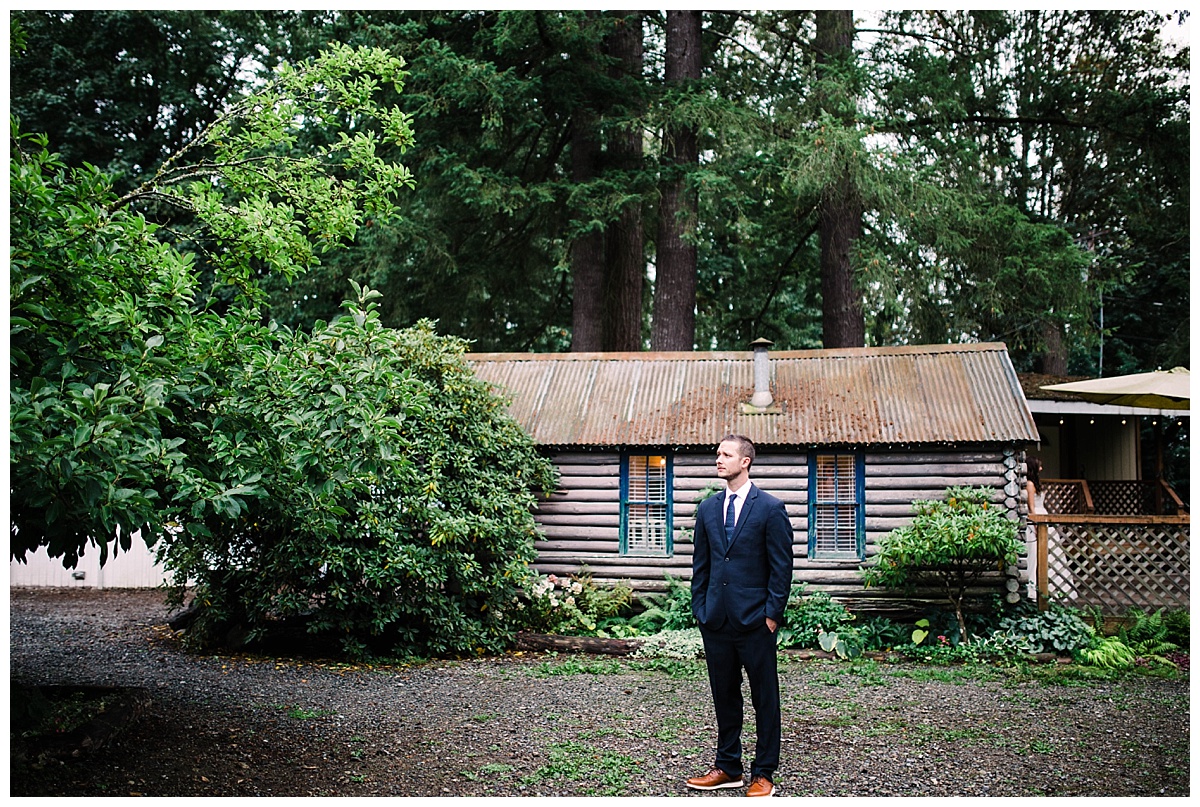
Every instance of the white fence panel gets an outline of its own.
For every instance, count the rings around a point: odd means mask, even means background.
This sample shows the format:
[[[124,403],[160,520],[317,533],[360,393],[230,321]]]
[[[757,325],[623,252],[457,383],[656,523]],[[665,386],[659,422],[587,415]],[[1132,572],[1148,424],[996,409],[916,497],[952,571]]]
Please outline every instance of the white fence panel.
[[[153,552],[136,535],[129,551],[110,556],[104,566],[100,567],[98,550],[91,546],[74,569],[64,569],[61,558],[50,558],[43,547],[28,555],[25,563],[10,559],[9,587],[117,588],[155,588],[165,581],[165,571],[154,562]]]

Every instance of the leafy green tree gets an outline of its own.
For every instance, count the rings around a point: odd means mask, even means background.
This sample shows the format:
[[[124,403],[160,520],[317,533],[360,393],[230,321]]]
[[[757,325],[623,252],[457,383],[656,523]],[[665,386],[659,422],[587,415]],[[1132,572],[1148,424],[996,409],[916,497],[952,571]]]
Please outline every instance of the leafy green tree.
[[[11,555],[18,560],[41,545],[71,568],[89,545],[98,546],[102,563],[118,530],[120,547],[128,549],[132,533],[140,528],[152,542],[167,521],[167,480],[182,468],[184,437],[172,434],[169,424],[182,418],[191,392],[187,344],[200,327],[191,309],[196,283],[192,258],[155,238],[155,227],[131,211],[107,207],[115,201],[109,178],[91,168],[68,172],[57,156],[47,151],[45,138],[18,134],[14,125],[10,171],[10,356],[10,413]]]
[[[282,321],[302,327],[336,313],[350,277],[385,293],[380,315],[388,325],[403,326],[430,317],[442,331],[470,339],[479,350],[566,349],[571,339],[571,274],[568,253],[576,233],[605,226],[616,217],[621,190],[612,180],[575,187],[569,180],[568,151],[576,111],[592,105],[602,109],[616,92],[604,70],[609,60],[599,55],[605,31],[584,12],[324,12],[304,18],[291,36],[299,53],[332,40],[381,46],[404,55],[410,74],[396,104],[413,118],[419,134],[403,160],[423,180],[395,217],[375,219],[350,250],[291,285],[273,285],[273,313]]]
[[[222,639],[233,628],[259,634],[280,618],[305,613],[311,632],[337,638],[350,653],[380,646],[392,652],[464,652],[497,647],[507,638],[502,614],[532,553],[532,488],[552,485],[552,469],[506,413],[503,402],[470,376],[461,342],[436,337],[427,325],[401,334],[381,327],[371,293],[363,289],[348,315],[305,336],[282,329],[262,316],[262,277],[298,277],[373,216],[388,217],[397,195],[413,183],[406,167],[378,156],[381,140],[402,148],[412,138],[405,113],[378,103],[382,88],[399,86],[404,63],[381,50],[335,46],[300,68],[280,67],[273,81],[226,108],[203,132],[120,196],[98,169],[66,167],[42,136],[22,135],[13,120],[10,278],[12,371],[10,399],[13,558],[42,546],[70,567],[90,548],[128,547],[138,529],[175,575],[177,598],[194,582],[202,608],[194,636],[201,641]],[[166,229],[142,215],[144,206],[181,208],[188,224]],[[325,144],[299,149],[300,131],[321,128]],[[201,268],[215,280],[201,284]]]
[[[992,491],[986,488],[948,488],[944,501],[919,501],[913,503],[914,518],[911,524],[894,530],[880,540],[878,553],[873,564],[862,569],[866,586],[911,591],[920,581],[931,582],[939,586],[954,609],[961,637],[969,637],[964,616],[964,604],[969,587],[987,572],[1013,564],[1022,548],[1015,523],[990,503]]]
[[[392,82],[401,79],[401,63],[379,51],[333,50],[304,70],[283,69],[276,80],[225,112],[200,137],[214,156],[190,163],[187,146],[165,161],[145,183],[117,198],[107,177],[93,168],[67,169],[42,137],[21,135],[13,121],[10,276],[12,371],[11,398],[13,515],[14,557],[42,544],[71,565],[89,543],[106,546],[119,528],[124,546],[137,528],[152,541],[162,534],[176,490],[172,481],[192,418],[203,417],[206,396],[214,394],[238,347],[217,342],[211,355],[193,352],[205,341],[196,337],[222,323],[217,311],[197,298],[197,254],[221,281],[213,288],[237,308],[252,305],[260,273],[296,274],[317,262],[319,253],[352,236],[364,212],[385,209],[410,178],[404,166],[384,162],[374,154],[375,133],[361,130],[316,153],[298,154],[290,148],[301,120],[318,125],[329,121],[329,111],[345,105],[378,122],[391,139],[410,137],[404,115],[373,106],[374,74]],[[195,217],[192,231],[174,233],[184,250],[159,238],[164,232],[135,210],[144,203],[176,205]],[[260,314],[251,308],[235,315],[254,322]]]

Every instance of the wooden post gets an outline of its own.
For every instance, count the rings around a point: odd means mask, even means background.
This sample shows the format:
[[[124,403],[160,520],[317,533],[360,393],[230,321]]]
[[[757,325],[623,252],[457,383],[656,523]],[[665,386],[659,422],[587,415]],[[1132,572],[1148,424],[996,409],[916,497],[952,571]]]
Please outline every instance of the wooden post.
[[[1049,606],[1048,593],[1048,525],[1039,521],[1036,525],[1037,547],[1037,575],[1038,605],[1040,611],[1047,611]]]
[[[1156,480],[1154,501],[1155,505],[1154,515],[1162,515],[1164,512],[1163,508],[1162,485],[1164,477],[1163,440],[1161,417],[1154,420],[1154,426],[1156,453]]]

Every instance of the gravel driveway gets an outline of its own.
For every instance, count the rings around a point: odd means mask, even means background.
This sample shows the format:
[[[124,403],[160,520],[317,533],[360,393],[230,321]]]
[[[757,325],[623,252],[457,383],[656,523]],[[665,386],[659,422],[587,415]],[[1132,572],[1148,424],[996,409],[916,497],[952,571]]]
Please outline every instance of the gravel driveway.
[[[337,663],[234,655],[188,655],[164,625],[168,613],[158,591],[21,589],[10,591],[10,668],[16,705],[86,685],[106,690],[129,718],[115,737],[80,748],[77,735],[26,740],[13,733],[10,795],[143,796],[596,795],[689,796],[682,780],[708,769],[716,731],[702,662],[665,665],[665,669],[609,658],[528,653],[465,661],[435,661],[407,667],[355,667]],[[1189,678],[1166,680],[1133,675],[1117,682],[1067,678],[1065,684],[999,670],[970,678],[963,669],[903,664],[851,664],[790,658],[782,665],[783,757],[776,784],[782,796],[1189,796]],[[721,791],[702,798],[738,795],[743,791]]]

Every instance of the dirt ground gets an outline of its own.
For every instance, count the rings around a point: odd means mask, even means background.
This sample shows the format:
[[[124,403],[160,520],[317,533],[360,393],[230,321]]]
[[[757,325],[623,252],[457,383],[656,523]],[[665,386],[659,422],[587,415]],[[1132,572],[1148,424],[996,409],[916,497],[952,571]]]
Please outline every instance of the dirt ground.
[[[468,661],[433,661],[411,666],[351,666],[328,660],[187,653],[165,623],[168,613],[157,591],[19,589],[10,591],[10,796],[336,796],[689,795],[682,781],[709,768],[715,733],[703,663],[652,664],[598,657],[520,653]],[[980,672],[906,664],[854,664],[789,658],[782,664],[784,754],[776,779],[780,795],[869,796],[1133,796],[1190,796],[1189,676],[1167,680],[1134,675],[1117,681],[999,670]],[[752,710],[747,702],[747,756],[753,752]]]

